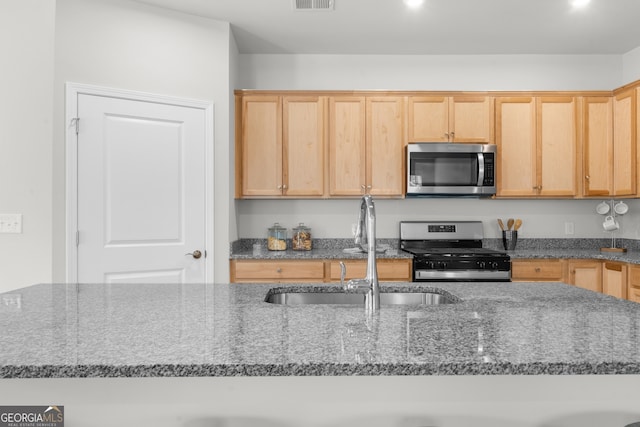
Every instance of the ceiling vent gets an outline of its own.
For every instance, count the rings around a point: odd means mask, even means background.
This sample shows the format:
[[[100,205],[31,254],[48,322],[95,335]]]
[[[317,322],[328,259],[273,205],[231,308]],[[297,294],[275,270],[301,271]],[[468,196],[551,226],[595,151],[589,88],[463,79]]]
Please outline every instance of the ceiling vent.
[[[334,0],[293,0],[293,9],[296,11],[330,11],[334,10]]]

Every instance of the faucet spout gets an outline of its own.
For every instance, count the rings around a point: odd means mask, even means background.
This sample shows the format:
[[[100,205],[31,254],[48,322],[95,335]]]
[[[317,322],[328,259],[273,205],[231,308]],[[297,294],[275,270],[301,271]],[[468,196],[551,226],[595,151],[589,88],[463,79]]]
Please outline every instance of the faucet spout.
[[[362,279],[352,279],[346,284],[349,289],[363,288],[367,289],[367,293],[365,297],[365,307],[367,311],[371,312],[379,310],[380,304],[380,291],[377,271],[376,252],[376,221],[375,206],[372,197],[369,195],[362,196],[358,225],[356,230],[355,243],[368,253],[367,262],[366,277]]]

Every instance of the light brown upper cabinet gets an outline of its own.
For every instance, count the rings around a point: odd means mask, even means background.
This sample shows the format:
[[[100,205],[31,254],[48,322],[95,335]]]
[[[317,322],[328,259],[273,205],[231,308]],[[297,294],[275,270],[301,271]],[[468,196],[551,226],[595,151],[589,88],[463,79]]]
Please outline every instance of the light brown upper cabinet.
[[[241,111],[236,110],[236,114],[241,114],[240,127],[235,130],[240,133],[239,146],[235,155],[239,157],[241,173],[236,173],[237,185],[236,192],[238,197],[322,197],[325,192],[325,98],[317,96],[294,96],[252,95],[241,97]]]
[[[613,195],[618,196],[630,196],[636,194],[636,152],[637,148],[636,133],[636,93],[635,89],[630,89],[614,94],[613,100],[613,161],[611,164],[613,168]]]
[[[613,104],[611,96],[605,97],[584,97],[583,102],[583,192],[584,196],[608,196],[613,194],[614,184],[613,166],[614,162],[613,137]]]
[[[514,97],[496,98],[496,139],[498,146],[498,196],[509,197],[574,197],[577,193],[577,106],[575,97]]]
[[[487,96],[410,96],[408,100],[408,134],[409,142],[445,142],[468,143],[494,143],[494,118],[493,97]]]
[[[365,194],[387,197],[399,197],[403,196],[404,171],[403,164],[405,139],[404,122],[404,98],[388,96],[372,97],[334,96],[329,98],[329,196],[358,196]]]

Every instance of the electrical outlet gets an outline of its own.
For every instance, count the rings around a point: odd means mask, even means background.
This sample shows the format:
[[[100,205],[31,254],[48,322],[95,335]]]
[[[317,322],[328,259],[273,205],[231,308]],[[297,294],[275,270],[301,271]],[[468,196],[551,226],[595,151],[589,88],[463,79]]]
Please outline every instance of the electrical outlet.
[[[0,214],[0,233],[22,233],[22,214]]]
[[[574,233],[574,223],[572,222],[565,222],[565,235],[573,235]]]

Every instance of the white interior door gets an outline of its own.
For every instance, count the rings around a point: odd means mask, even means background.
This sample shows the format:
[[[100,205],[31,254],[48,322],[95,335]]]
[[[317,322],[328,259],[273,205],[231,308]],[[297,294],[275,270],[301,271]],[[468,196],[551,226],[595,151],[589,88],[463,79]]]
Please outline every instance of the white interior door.
[[[77,282],[92,283],[183,283],[206,282],[206,156],[207,110],[180,105],[83,93],[77,93],[78,133],[77,138]]]

